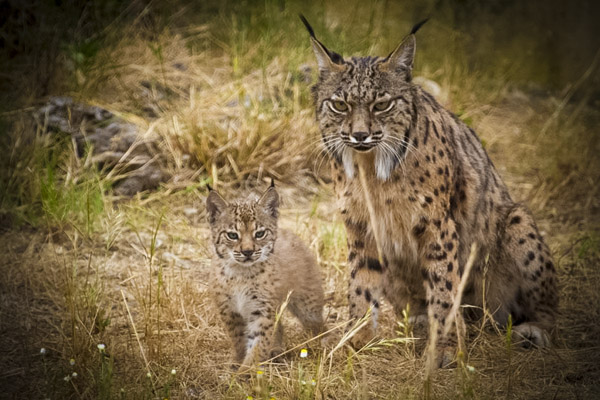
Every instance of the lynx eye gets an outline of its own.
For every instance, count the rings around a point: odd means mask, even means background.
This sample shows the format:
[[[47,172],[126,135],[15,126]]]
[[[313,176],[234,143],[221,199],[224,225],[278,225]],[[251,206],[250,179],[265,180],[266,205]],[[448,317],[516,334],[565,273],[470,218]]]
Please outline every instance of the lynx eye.
[[[227,232],[227,237],[232,240],[237,240],[239,237],[239,235],[235,232]]]
[[[393,101],[389,100],[385,100],[387,101],[382,101],[378,102],[373,105],[373,111],[378,112],[384,112],[390,110],[393,106]]]
[[[256,239],[260,239],[264,237],[266,232],[264,231],[266,230],[261,230],[256,232],[255,233],[255,237]]]
[[[335,112],[340,113],[344,113],[348,111],[349,107],[347,103],[343,101],[339,100],[333,100],[329,102],[329,104],[330,108]]]

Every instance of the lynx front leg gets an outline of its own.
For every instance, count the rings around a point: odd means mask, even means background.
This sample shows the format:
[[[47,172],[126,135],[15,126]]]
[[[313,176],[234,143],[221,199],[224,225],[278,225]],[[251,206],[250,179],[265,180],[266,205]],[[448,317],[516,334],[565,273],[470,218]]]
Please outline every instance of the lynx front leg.
[[[450,323],[449,314],[456,297],[457,289],[462,273],[462,268],[459,268],[457,255],[459,242],[454,222],[448,218],[440,220],[433,220],[427,227],[427,239],[423,243],[422,253],[423,263],[423,273],[427,295],[428,312],[430,323],[429,330],[430,338],[435,336],[436,357],[435,364],[439,367],[448,366],[454,358],[458,341],[457,325],[464,329],[461,313],[457,313],[455,322],[445,328]]]
[[[346,224],[347,229],[349,253],[348,262],[350,269],[349,291],[348,295],[349,309],[349,314],[352,321],[357,321],[363,317],[371,307],[371,321],[351,338],[352,345],[356,348],[361,348],[375,336],[380,298],[382,291],[382,281],[383,267],[378,260],[376,247],[374,241],[365,239],[366,229],[357,230],[355,224]]]

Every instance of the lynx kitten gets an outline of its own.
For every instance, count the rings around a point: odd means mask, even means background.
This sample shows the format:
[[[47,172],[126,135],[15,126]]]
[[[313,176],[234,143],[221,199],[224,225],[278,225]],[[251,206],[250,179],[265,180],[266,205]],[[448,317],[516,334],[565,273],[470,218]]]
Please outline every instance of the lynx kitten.
[[[206,205],[215,251],[212,261],[212,294],[233,343],[233,360],[235,365],[249,366],[281,353],[283,332],[281,320],[276,322],[276,311],[289,295],[287,307],[313,335],[322,331],[323,322],[322,318],[323,298],[322,282],[319,270],[312,254],[296,235],[288,231],[277,228],[279,199],[278,193],[272,184],[261,197],[254,196],[228,203],[214,190],[210,189]]]

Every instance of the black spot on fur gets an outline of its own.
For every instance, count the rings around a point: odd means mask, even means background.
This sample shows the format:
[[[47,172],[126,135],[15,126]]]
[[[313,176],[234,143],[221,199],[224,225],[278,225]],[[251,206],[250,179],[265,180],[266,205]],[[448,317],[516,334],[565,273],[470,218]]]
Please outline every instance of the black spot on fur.
[[[355,259],[356,255],[356,252],[352,251],[351,251],[348,256],[348,261],[351,262]]]
[[[355,291],[356,295],[360,296],[361,294],[362,296],[362,289],[359,287],[357,287]]]
[[[453,270],[453,263],[451,262],[449,262],[447,266],[447,270],[448,272],[452,272]]]
[[[371,258],[367,258],[367,268],[370,270],[378,272],[382,272],[382,267],[380,263],[377,259]]]
[[[433,199],[429,196],[425,196],[425,201],[428,203],[432,203]]]
[[[444,301],[444,302],[441,303],[442,307],[445,309],[449,308],[450,304]]]
[[[421,268],[421,273],[422,277],[424,280],[428,279],[429,275],[427,270],[425,268]]]
[[[510,221],[510,225],[517,224],[519,224],[521,221],[521,217],[519,216],[514,216]]]
[[[450,291],[451,291],[453,286],[451,281],[447,280],[446,281],[446,288]]]
[[[424,224],[419,224],[414,227],[412,231],[413,231],[413,236],[414,234],[417,238],[418,237],[422,236],[425,231],[426,227]]]
[[[365,294],[365,298],[367,302],[370,302],[372,298],[369,289],[366,289],[364,293]]]
[[[520,240],[519,238],[518,244],[522,245],[523,244],[527,241],[523,238],[521,238]]]
[[[445,242],[445,247],[448,251],[452,251],[454,247],[454,244],[451,242],[447,242],[446,244]]]
[[[529,259],[530,260],[534,260],[535,258],[535,256],[533,252],[531,251],[529,251],[527,255]]]
[[[440,166],[437,170],[438,175],[443,175],[444,172],[442,168]]]

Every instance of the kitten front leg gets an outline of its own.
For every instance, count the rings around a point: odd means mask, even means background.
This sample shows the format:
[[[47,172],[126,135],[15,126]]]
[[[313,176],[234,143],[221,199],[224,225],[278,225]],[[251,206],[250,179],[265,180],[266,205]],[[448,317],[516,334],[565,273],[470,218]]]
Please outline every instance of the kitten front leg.
[[[252,367],[258,363],[269,359],[274,348],[280,346],[282,331],[281,326],[275,327],[275,312],[270,309],[260,309],[252,312],[247,324],[246,335],[246,354],[243,363],[244,367]],[[281,325],[280,321],[277,325]]]
[[[221,318],[225,325],[227,332],[230,337],[233,346],[232,359],[233,364],[232,366],[235,370],[241,365],[246,355],[246,324],[241,314],[240,314],[231,307],[230,297],[220,292],[216,292],[216,300],[220,315]]]
[[[350,320],[356,322],[364,316],[371,307],[371,321],[353,336],[350,340],[352,345],[356,348],[360,348],[367,344],[376,334],[377,320],[382,289],[382,281],[383,267],[378,259],[376,246],[374,240],[368,240],[365,236],[365,230],[356,229],[356,224],[347,223],[348,249],[348,264],[351,272],[350,276],[348,298]],[[348,329],[352,328],[351,324]]]

